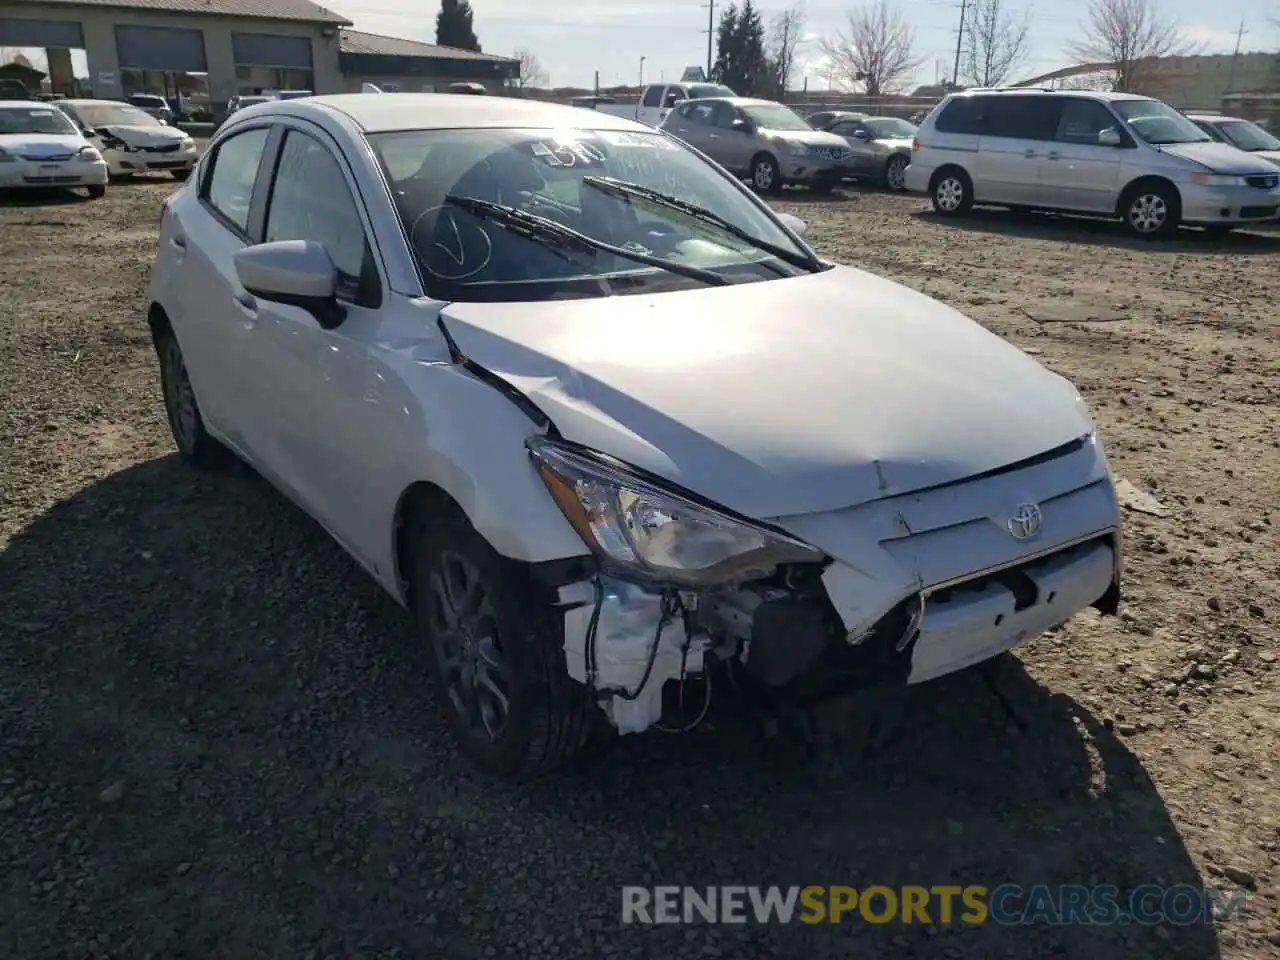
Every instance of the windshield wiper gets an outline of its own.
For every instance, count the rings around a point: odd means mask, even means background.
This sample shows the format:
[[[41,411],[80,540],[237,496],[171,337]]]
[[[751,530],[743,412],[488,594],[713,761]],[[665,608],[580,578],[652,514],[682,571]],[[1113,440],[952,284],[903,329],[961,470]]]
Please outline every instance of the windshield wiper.
[[[816,258],[791,251],[759,238],[708,209],[643,185],[608,177],[589,175],[582,177],[583,185],[622,199],[644,201],[666,210],[676,212],[696,221],[713,226],[755,248],[768,253],[778,259],[811,272],[819,272],[824,268]]]
[[[444,202],[463,209],[478,217],[489,220],[512,233],[538,243],[552,250],[572,250],[592,255],[602,252],[713,285],[729,285],[732,281],[716,272],[697,267],[674,263],[664,259],[594,239],[555,221],[492,201],[450,194],[444,198]]]

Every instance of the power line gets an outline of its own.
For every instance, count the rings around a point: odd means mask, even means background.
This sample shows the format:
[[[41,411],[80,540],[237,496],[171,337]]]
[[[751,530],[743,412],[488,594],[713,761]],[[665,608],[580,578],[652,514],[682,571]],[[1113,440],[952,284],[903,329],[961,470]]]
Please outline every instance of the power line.
[[[708,10],[708,22],[706,31],[707,37],[706,74],[709,80],[711,76],[713,67],[714,16],[716,0],[709,0],[705,5]]]
[[[958,86],[958,76],[962,45],[964,37],[965,27],[965,20],[967,9],[966,0],[961,0],[960,9],[960,19],[957,34],[952,84],[953,88]]]

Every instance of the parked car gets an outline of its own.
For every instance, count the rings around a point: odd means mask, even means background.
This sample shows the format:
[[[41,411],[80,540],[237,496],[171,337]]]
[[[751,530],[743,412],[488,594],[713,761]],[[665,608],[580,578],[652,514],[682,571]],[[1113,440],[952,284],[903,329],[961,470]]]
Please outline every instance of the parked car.
[[[193,139],[181,130],[165,124],[140,108],[120,101],[91,99],[68,99],[56,104],[83,133],[86,139],[100,151],[107,163],[112,176],[124,176],[152,172],[168,172],[175,180],[186,180],[198,159],[198,151]]]
[[[737,176],[748,177],[755,189],[776,194],[787,184],[798,184],[817,190],[828,190],[851,172],[851,150],[844,140],[833,134],[814,130],[790,108],[776,102],[745,98],[726,97],[693,100],[683,103],[670,114],[660,127],[703,152]]]
[[[652,126],[659,126],[676,105],[686,100],[713,97],[732,97],[737,95],[729,88],[720,84],[701,82],[679,82],[650,84],[644,86],[638,104],[599,104],[594,108],[599,112],[634,120]]]
[[[269,95],[235,95],[228,101],[227,110],[228,116],[244,108],[276,99],[276,97]]]
[[[1188,118],[1213,139],[1230,145],[1280,166],[1280,139],[1259,125],[1245,119],[1215,115],[1189,114]]]
[[[918,128],[907,121],[896,117],[845,115],[837,115],[829,125],[821,128],[844,139],[852,151],[851,176],[868,179],[896,191],[905,190],[905,172],[911,160],[912,144]]]
[[[29,102],[35,99],[32,94],[19,80],[11,78],[0,78],[0,101],[16,101]]]
[[[862,119],[867,115],[859,112],[834,110],[832,111],[821,111],[807,115],[804,121],[814,129],[827,131],[839,119]]]
[[[1074,91],[1006,90],[950,94],[926,119],[917,134],[905,180],[908,190],[930,194],[935,211],[944,216],[964,216],[975,203],[1120,217],[1136,236],[1153,238],[1167,235],[1184,223],[1223,233],[1238,225],[1275,220],[1280,209],[1280,173],[1274,165],[1213,140],[1180,112],[1158,100],[1129,94]]]
[[[144,94],[133,94],[126,97],[126,102],[165,124],[171,124],[174,118],[174,113],[168,101],[160,95]]]
[[[40,101],[0,101],[0,190],[51,187],[84,188],[91,200],[104,197],[108,180],[107,166],[99,152],[56,107]]]
[[[685,679],[707,699],[723,670],[776,704],[810,704],[876,683],[918,683],[993,656],[1091,606],[1115,614],[1120,594],[1120,520],[1109,468],[1086,405],[1070,382],[948,306],[866,271],[825,262],[803,241],[804,223],[770,208],[722,169],[669,135],[639,123],[563,105],[494,97],[347,94],[263,105],[231,119],[213,139],[199,176],[165,200],[147,303],[169,421],[180,455],[198,466],[217,466],[233,450],[311,515],[400,603],[413,611],[440,708],[464,752],[488,770],[517,779],[549,770],[577,753],[593,724],[632,734],[672,720],[662,692]]]

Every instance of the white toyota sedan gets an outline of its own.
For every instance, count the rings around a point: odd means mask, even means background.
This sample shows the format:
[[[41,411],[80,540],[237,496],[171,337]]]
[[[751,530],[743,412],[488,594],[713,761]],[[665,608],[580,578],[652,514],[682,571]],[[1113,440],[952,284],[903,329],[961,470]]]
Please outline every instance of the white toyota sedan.
[[[192,137],[136,106],[119,101],[89,99],[57,100],[56,105],[82,130],[86,139],[97,147],[107,161],[112,176],[123,177],[152,172],[167,172],[177,180],[186,180],[198,158],[198,149]]]
[[[540,774],[574,756],[594,726],[626,733],[694,727],[726,672],[774,711],[880,686],[919,683],[992,657],[1090,607],[1115,614],[1120,600],[1120,523],[1111,474],[1089,410],[1072,384],[950,307],[865,271],[824,262],[805,242],[802,222],[773,212],[727,172],[666,134],[622,117],[532,101],[429,94],[351,94],[263,104],[240,110],[219,130],[191,181],[166,201],[147,305],[169,419],[180,454],[203,467],[235,453],[297,502],[414,615],[445,717],[465,753],[484,768],[512,779]]]
[[[61,187],[85,189],[92,200],[104,196],[108,179],[108,170],[102,156],[61,112],[48,104],[37,101],[2,101],[0,105],[0,190]]]

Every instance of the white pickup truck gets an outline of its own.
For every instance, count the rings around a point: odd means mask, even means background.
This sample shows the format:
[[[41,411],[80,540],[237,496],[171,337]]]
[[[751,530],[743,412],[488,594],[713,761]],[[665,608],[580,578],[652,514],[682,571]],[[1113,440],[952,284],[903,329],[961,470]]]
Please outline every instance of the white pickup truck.
[[[636,120],[657,127],[676,104],[683,100],[710,97],[729,97],[736,96],[735,92],[723,85],[705,82],[652,83],[644,87],[638,104],[595,104],[597,111]]]

